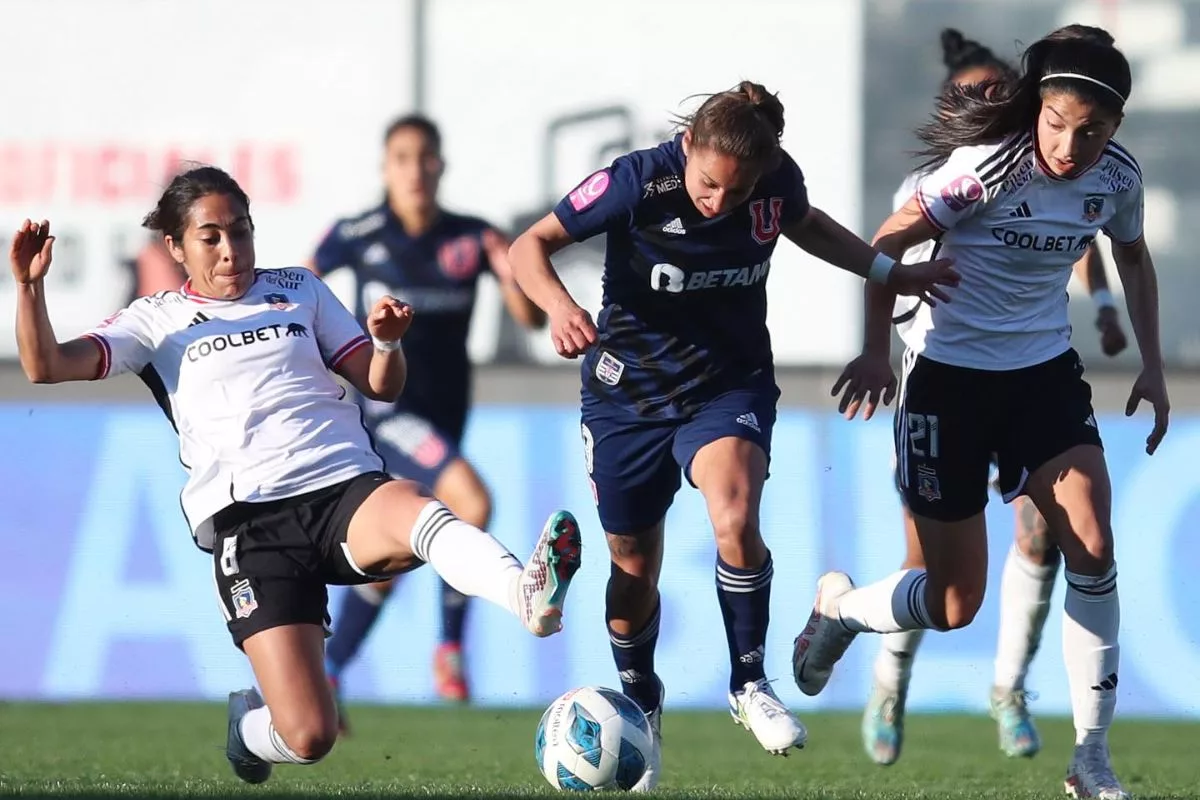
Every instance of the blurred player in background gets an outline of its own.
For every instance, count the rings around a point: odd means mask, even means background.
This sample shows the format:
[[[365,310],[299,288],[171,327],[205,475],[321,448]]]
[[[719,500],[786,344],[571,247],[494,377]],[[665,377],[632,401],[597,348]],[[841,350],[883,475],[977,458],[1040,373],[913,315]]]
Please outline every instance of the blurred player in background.
[[[357,216],[339,221],[317,249],[313,266],[343,303],[362,320],[382,294],[394,295],[417,308],[421,318],[406,336],[405,347],[411,381],[396,403],[362,402],[369,428],[391,474],[422,482],[461,519],[485,530],[491,518],[492,499],[479,474],[459,452],[471,398],[471,367],[466,346],[480,272],[489,268],[499,281],[508,311],[521,324],[532,329],[544,325],[545,315],[516,287],[508,261],[508,241],[495,227],[480,219],[451,213],[438,205],[438,187],[445,167],[440,129],[423,115],[408,115],[395,120],[385,131],[383,173],[387,196],[382,204]],[[335,619],[335,632],[327,648],[327,669],[335,687],[371,630],[393,585],[389,581],[359,585],[346,593]],[[444,700],[463,702],[470,697],[462,652],[467,598],[443,581],[441,588],[442,632],[434,660],[435,689]]]
[[[990,710],[998,725],[1000,747],[1008,756],[1032,757],[1040,748],[1040,740],[1027,709],[1025,678],[1039,645],[1061,556],[1047,533],[1045,521],[1026,495],[1015,499],[1016,538],[1005,562],[1000,590],[1001,615]],[[923,629],[884,634],[874,668],[874,682],[861,725],[865,751],[877,764],[890,765],[899,758],[903,744],[905,708],[913,661],[924,635]],[[1015,70],[980,43],[964,38],[958,30],[946,29],[941,34],[943,62],[948,71],[943,89],[958,85],[993,83],[1016,77]],[[1100,331],[1102,351],[1115,357],[1128,345],[1109,289],[1101,256],[1093,242],[1074,266],[1074,273],[1088,289],[1097,307],[1096,327]],[[907,547],[903,569],[924,568],[925,563],[911,513],[905,504],[903,508]],[[908,298],[898,298],[893,321],[905,338],[919,310]],[[899,210],[914,194],[923,174],[915,172],[907,177],[894,197],[894,210]],[[935,246],[932,240],[906,252],[905,262],[920,262],[930,257]]]
[[[582,356],[582,428],[586,463],[612,560],[605,610],[614,659],[624,692],[646,710],[656,745],[639,791],[654,788],[661,772],[661,717],[664,689],[653,665],[661,615],[658,584],[663,554],[664,519],[684,476],[704,495],[717,543],[716,582],[730,659],[729,710],[769,753],[783,754],[806,743],[806,729],[777,697],[766,678],[764,660],[773,565],[759,528],[759,503],[767,471],[778,395],[766,318],[769,263],[780,233],[821,260],[905,294],[944,297],[938,285],[958,280],[947,260],[892,270],[895,260],[876,251],[809,203],[802,172],[780,145],[785,116],[779,99],[758,84],[747,82],[709,97],[686,122],[683,132],[655,148],[629,153],[589,177],[514,243],[510,254],[519,283],[549,316],[556,352],[567,358]],[[600,234],[607,236],[603,307],[596,325],[564,288],[550,258],[564,247]]]
[[[1167,432],[1169,409],[1159,334],[1157,277],[1143,234],[1144,194],[1141,171],[1134,157],[1114,139],[1133,83],[1129,63],[1103,30],[1088,38],[1051,34],[1026,49],[1019,78],[947,88],[931,121],[920,130],[926,172],[912,198],[885,222],[875,238],[883,251],[898,254],[932,239],[958,262],[963,276],[951,303],[920,311],[908,335],[895,429],[900,482],[922,546],[926,569],[907,569],[858,590],[843,572],[822,575],[810,619],[795,641],[792,672],[803,693],[817,695],[857,633],[960,628],[970,623],[982,603],[987,577],[986,505],[991,461],[998,464],[1000,489],[1006,501],[1026,493],[1042,514],[1066,567],[1063,645],[1076,737],[1064,784],[1069,795],[1117,800],[1128,797],[1112,769],[1108,738],[1117,699],[1120,615],[1111,518],[1111,485],[1083,365],[1070,343],[1067,288],[1073,264],[1101,230],[1108,234],[1143,363],[1125,410],[1131,416],[1143,399],[1153,404],[1155,420],[1145,448],[1152,455]],[[873,287],[867,294],[866,345],[838,379],[833,391],[845,390],[840,406],[851,419],[862,406],[868,416],[896,391],[889,357],[894,297]]]
[[[214,167],[201,167],[176,175],[143,225],[161,235],[168,250],[190,277],[179,290],[141,298],[80,337],[59,344],[49,320],[44,280],[51,263],[53,241],[48,222],[23,224],[12,241],[10,261],[17,288],[17,339],[22,368],[35,383],[95,380],[130,372],[141,377],[180,436],[179,457],[189,475],[180,502],[197,546],[209,553],[215,591],[233,642],[247,655],[259,686],[229,696],[226,755],[237,777],[251,784],[268,780],[275,764],[314,764],[331,751],[337,737],[337,713],[323,665],[329,584],[360,584],[428,564],[461,591],[488,599],[516,616],[531,633],[542,638],[560,630],[564,596],[580,561],[580,535],[573,516],[562,510],[551,515],[525,567],[489,534],[459,519],[417,482],[391,479],[334,371],[367,397],[391,402],[405,388],[407,373],[401,341],[412,319],[412,308],[385,294],[375,300],[364,329],[319,279],[305,269],[255,269],[254,224],[245,192],[229,175]]]

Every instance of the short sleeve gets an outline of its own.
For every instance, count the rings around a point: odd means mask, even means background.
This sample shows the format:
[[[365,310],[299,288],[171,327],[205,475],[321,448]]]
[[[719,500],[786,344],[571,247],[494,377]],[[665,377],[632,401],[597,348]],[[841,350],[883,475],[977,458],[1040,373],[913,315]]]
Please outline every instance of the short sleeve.
[[[615,161],[610,167],[594,173],[583,181],[556,205],[554,213],[573,240],[579,242],[601,233],[616,229],[628,229],[632,224],[635,210],[642,197],[641,181],[633,157],[623,156]]]
[[[331,369],[336,369],[348,356],[362,347],[369,346],[370,342],[361,325],[325,283],[313,276],[312,283],[316,297],[316,313],[314,326],[317,340],[323,359]]]
[[[354,249],[351,245],[341,234],[341,225],[334,225],[317,247],[313,260],[314,271],[320,275],[326,275],[340,268],[352,268],[357,262],[357,257]]]
[[[900,211],[915,194],[921,178],[921,173],[915,172],[909,174],[900,185],[893,196],[892,205],[893,212]]]
[[[140,373],[152,359],[155,348],[152,323],[152,298],[141,298],[80,336],[93,342],[101,352],[101,367],[95,379],[101,379],[125,373]]]
[[[1132,245],[1143,237],[1144,211],[1144,187],[1139,179],[1134,187],[1127,191],[1119,193],[1115,198],[1116,212],[1103,229],[1113,242],[1122,245]]]
[[[915,193],[922,215],[939,231],[947,231],[979,210],[985,202],[985,188],[979,170],[987,165],[989,154],[994,148],[969,147],[956,149],[944,164],[920,179]]]
[[[779,169],[782,177],[781,185],[784,192],[784,205],[780,221],[785,225],[798,221],[806,217],[810,210],[810,205],[803,172],[789,154],[782,152],[782,163]]]

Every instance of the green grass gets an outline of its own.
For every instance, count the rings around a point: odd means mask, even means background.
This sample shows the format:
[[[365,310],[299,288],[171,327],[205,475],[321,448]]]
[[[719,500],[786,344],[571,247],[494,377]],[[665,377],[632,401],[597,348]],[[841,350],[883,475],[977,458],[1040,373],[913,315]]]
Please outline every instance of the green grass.
[[[353,708],[354,736],[344,740],[324,762],[312,767],[281,767],[263,787],[240,785],[223,758],[225,706],[194,704],[80,704],[0,704],[0,796],[117,798],[230,797],[269,799],[301,797],[400,798],[548,796],[555,793],[533,768],[532,741],[537,712],[415,708]],[[857,715],[805,714],[810,746],[786,759],[769,757],[724,714],[674,712],[665,718],[665,789],[658,796],[680,798],[1022,798],[1059,797],[1072,738],[1068,720],[1041,720],[1046,749],[1034,760],[1008,761],[997,750],[993,724],[983,717],[911,716],[904,758],[894,767],[882,769],[870,764],[860,750]],[[1120,720],[1112,735],[1115,764],[1128,789],[1141,799],[1200,797],[1200,724]]]

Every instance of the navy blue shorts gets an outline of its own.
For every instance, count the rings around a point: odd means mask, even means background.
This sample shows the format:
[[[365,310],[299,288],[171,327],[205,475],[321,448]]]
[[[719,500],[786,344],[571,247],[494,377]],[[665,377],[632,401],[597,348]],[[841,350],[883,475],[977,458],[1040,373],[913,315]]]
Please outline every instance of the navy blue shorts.
[[[403,412],[368,421],[368,427],[377,451],[384,461],[387,472],[394,477],[412,480],[422,484],[432,491],[440,475],[460,454],[458,442],[422,416]]]
[[[585,462],[592,484],[602,528],[608,533],[625,534],[639,532],[657,524],[665,515],[681,485],[681,472],[691,484],[690,467],[695,454],[705,445],[725,437],[743,438],[758,445],[769,459],[772,433],[780,391],[774,384],[734,390],[713,399],[687,419],[659,420],[640,417],[630,411],[585,394],[582,406],[582,434],[585,452]]]

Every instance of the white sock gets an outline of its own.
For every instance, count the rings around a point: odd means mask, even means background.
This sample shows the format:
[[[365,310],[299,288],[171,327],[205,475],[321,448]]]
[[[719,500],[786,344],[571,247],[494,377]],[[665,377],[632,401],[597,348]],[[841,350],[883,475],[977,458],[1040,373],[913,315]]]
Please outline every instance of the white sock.
[[[1050,564],[1038,565],[1029,560],[1015,544],[1010,548],[1003,569],[1000,590],[1000,622],[996,657],[994,686],[999,690],[1014,691],[1023,690],[1028,669],[1040,645],[1042,632],[1048,615],[1058,563],[1057,559]]]
[[[932,628],[926,605],[926,572],[922,569],[900,570],[877,582],[853,590],[839,599],[839,614],[841,621],[849,630],[860,632],[890,633],[911,630]]]
[[[304,765],[316,763],[317,759],[303,759],[292,751],[273,727],[269,710],[266,706],[250,710],[240,721],[240,731],[243,741],[250,752],[269,763],[287,763]]]
[[[887,690],[901,693],[907,691],[911,677],[912,664],[925,633],[924,629],[912,630],[883,634],[879,652],[875,661],[873,670],[875,682]]]
[[[1086,576],[1065,570],[1067,587],[1064,610],[1063,633],[1063,652],[1070,690],[1077,745],[1105,741],[1114,716],[1119,663],[1118,639],[1120,616],[1115,564],[1101,577]]]
[[[453,588],[465,595],[480,597],[516,614],[516,587],[523,568],[521,562],[491,535],[457,518],[439,501],[430,501],[419,514],[411,532],[411,548],[416,556],[427,563]]]

